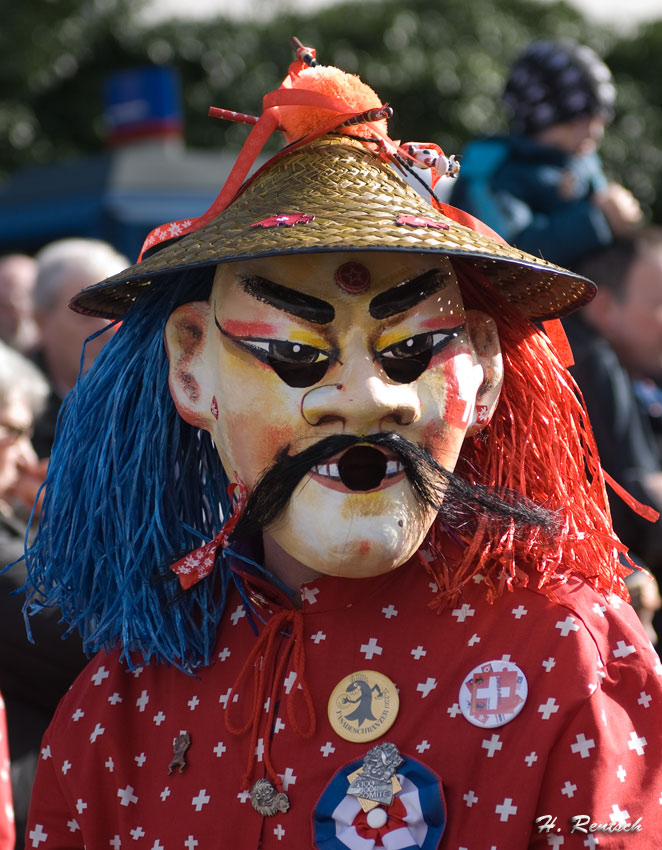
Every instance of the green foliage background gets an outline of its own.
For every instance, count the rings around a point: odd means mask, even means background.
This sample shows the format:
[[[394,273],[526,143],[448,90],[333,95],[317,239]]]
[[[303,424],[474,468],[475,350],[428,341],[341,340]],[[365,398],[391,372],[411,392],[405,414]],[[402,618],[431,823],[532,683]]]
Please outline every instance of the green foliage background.
[[[153,63],[171,63],[181,72],[185,102],[187,144],[193,147],[240,146],[247,128],[207,118],[209,104],[258,114],[262,96],[279,84],[292,57],[288,38],[293,34],[317,48],[319,60],[361,75],[397,112],[390,126],[392,138],[437,142],[448,152],[458,152],[470,137],[504,127],[500,96],[510,64],[524,45],[532,39],[566,37],[592,45],[612,68],[619,90],[616,118],[601,149],[609,175],[633,190],[655,221],[662,221],[662,150],[658,140],[662,138],[659,81],[662,77],[662,21],[647,25],[634,34],[623,35],[617,28],[595,27],[562,0],[442,0],[369,0],[340,2],[311,16],[289,12],[258,21],[240,21],[222,17],[202,22],[178,20],[149,26],[139,22],[140,0],[27,0],[13,4],[0,29],[0,174],[30,163],[47,162],[103,148],[102,80],[109,71]]]

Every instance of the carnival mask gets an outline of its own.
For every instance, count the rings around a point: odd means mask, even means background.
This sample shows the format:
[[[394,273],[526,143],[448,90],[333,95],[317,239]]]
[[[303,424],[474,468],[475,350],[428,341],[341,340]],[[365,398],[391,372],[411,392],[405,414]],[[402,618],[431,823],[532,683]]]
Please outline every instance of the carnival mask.
[[[229,479],[242,482],[262,505],[263,531],[301,564],[325,574],[360,577],[381,574],[407,561],[421,544],[436,515],[436,509],[422,501],[408,474],[406,443],[409,453],[422,451],[447,470],[453,471],[464,439],[487,424],[498,400],[503,372],[495,323],[481,312],[465,311],[452,265],[446,257],[403,253],[366,252],[306,254],[219,264],[209,301],[184,304],[171,315],[166,329],[171,391],[181,417],[211,434]]]

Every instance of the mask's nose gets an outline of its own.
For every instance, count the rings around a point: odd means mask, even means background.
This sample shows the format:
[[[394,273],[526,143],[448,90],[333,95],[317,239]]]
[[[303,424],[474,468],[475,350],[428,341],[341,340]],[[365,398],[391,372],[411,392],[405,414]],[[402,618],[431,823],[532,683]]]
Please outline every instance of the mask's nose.
[[[414,384],[397,384],[388,380],[369,355],[363,355],[358,361],[354,360],[339,376],[341,383],[329,384],[309,390],[303,398],[301,408],[304,419],[311,425],[340,423],[344,431],[361,435],[387,430],[395,425],[404,426],[411,424],[419,418],[421,409],[420,400]]]

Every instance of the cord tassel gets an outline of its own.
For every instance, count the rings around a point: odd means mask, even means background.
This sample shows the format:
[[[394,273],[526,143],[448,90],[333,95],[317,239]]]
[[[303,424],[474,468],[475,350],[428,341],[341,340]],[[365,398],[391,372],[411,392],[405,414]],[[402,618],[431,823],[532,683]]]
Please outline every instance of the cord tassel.
[[[268,705],[264,737],[264,759],[267,776],[278,792],[282,792],[282,782],[272,763],[270,749],[276,713],[278,691],[281,687],[288,662],[293,658],[296,681],[301,688],[308,713],[307,729],[301,726],[295,716],[293,703],[296,690],[293,686],[286,698],[287,715],[295,731],[304,738],[310,738],[314,733],[316,725],[313,701],[305,677],[305,657],[302,613],[296,609],[275,614],[265,626],[244,663],[230,692],[225,710],[225,725],[231,734],[239,736],[250,731],[246,769],[242,778],[242,787],[249,788],[254,771],[258,738],[263,724],[260,719],[264,705]],[[249,713],[244,723],[235,723],[230,715],[234,697],[243,691],[249,680],[252,679],[252,696]],[[277,640],[280,635],[286,639],[285,646],[279,646]]]

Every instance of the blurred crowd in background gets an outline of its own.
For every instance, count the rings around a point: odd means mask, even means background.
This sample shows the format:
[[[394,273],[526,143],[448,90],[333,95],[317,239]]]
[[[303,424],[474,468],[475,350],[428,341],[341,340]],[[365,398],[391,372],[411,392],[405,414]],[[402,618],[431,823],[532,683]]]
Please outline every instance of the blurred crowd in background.
[[[123,269],[129,262],[110,245],[100,240],[72,237],[48,244],[33,257],[13,253],[0,257],[0,566],[5,567],[21,558],[26,540],[35,533],[39,519],[39,503],[34,503],[45,477],[60,406],[74,385],[80,370],[87,369],[113,329],[93,337],[109,323],[73,313],[67,305],[77,291]],[[0,631],[4,642],[0,660],[0,689],[4,699],[9,736],[13,798],[16,822],[17,846],[23,846],[22,838],[41,738],[59,701],[86,661],[76,636],[65,639],[59,611],[53,610],[31,620],[34,644],[28,640],[20,596],[15,594],[27,580],[24,565],[20,562],[0,576]]]
[[[626,43],[602,30],[593,33],[594,50],[581,43],[589,31],[579,15],[555,4],[523,4],[518,14],[508,8],[490,33],[480,15],[490,4],[460,4],[472,27],[452,57],[433,56],[422,33],[434,31],[439,15],[414,0],[406,4],[383,3],[384,14],[373,25],[374,50],[357,19],[355,40],[340,27],[343,4],[325,11],[314,24],[290,17],[273,23],[273,32],[300,27],[303,43],[314,43],[323,62],[358,71],[366,81],[389,93],[399,121],[394,135],[426,132],[449,153],[462,153],[460,178],[442,180],[441,198],[476,215],[514,245],[586,275],[601,287],[596,299],[579,314],[563,321],[576,359],[572,372],[588,407],[604,467],[635,499],[662,511],[662,229],[653,222],[662,219],[662,150],[650,138],[654,125],[644,131],[632,108],[632,91],[641,120],[649,116],[645,82],[633,87],[633,77],[614,78],[603,58],[609,50],[620,67],[637,62]],[[19,239],[0,256],[0,565],[18,560],[39,522],[38,492],[44,480],[61,404],[114,330],[105,321],[73,313],[66,305],[77,291],[123,269],[136,258],[120,253],[121,239],[113,244],[62,225],[62,237],[43,245]],[[33,644],[27,638],[18,590],[26,580],[21,562],[0,576],[0,688],[6,704],[17,848],[23,848],[23,831],[40,740],[60,698],[86,662],[76,635],[67,635],[57,611],[32,619]],[[187,99],[205,115],[209,90],[190,81],[199,65],[216,84],[224,107],[243,109],[247,104],[228,98],[236,77],[243,76],[248,92],[275,88],[287,59],[279,66],[261,50],[268,30],[228,22],[224,36],[227,49],[200,46],[200,31],[192,23],[176,31],[165,25],[138,49],[134,34],[120,23],[126,5],[117,0],[98,13],[111,16],[78,55],[75,47],[50,89],[89,91],[90,78],[77,72],[86,64],[98,67],[89,50],[105,34],[117,48],[111,66],[147,55],[152,63],[171,62],[182,72]],[[64,132],[50,112],[39,113],[38,68],[30,70],[37,95],[14,122],[12,150],[0,151],[0,169],[54,158],[68,147],[61,142],[69,131],[70,151],[93,150],[96,114],[75,115]],[[662,581],[662,522],[648,523],[617,496],[610,496],[616,530],[642,569],[629,578],[632,601],[652,638],[660,600],[655,577]],[[196,139],[234,148],[243,130],[231,127],[215,134],[207,127]],[[640,47],[662,41],[662,21],[641,32]],[[434,92],[422,91],[417,81],[431,76],[436,79]],[[455,25],[456,4],[450,4],[446,29]],[[208,174],[214,196],[220,187],[220,175]],[[0,116],[11,116],[13,99],[7,98]],[[48,54],[36,29],[37,54]],[[273,53],[287,55],[285,38]],[[623,91],[629,98],[627,108],[620,107]],[[535,31],[545,38],[525,38]]]

